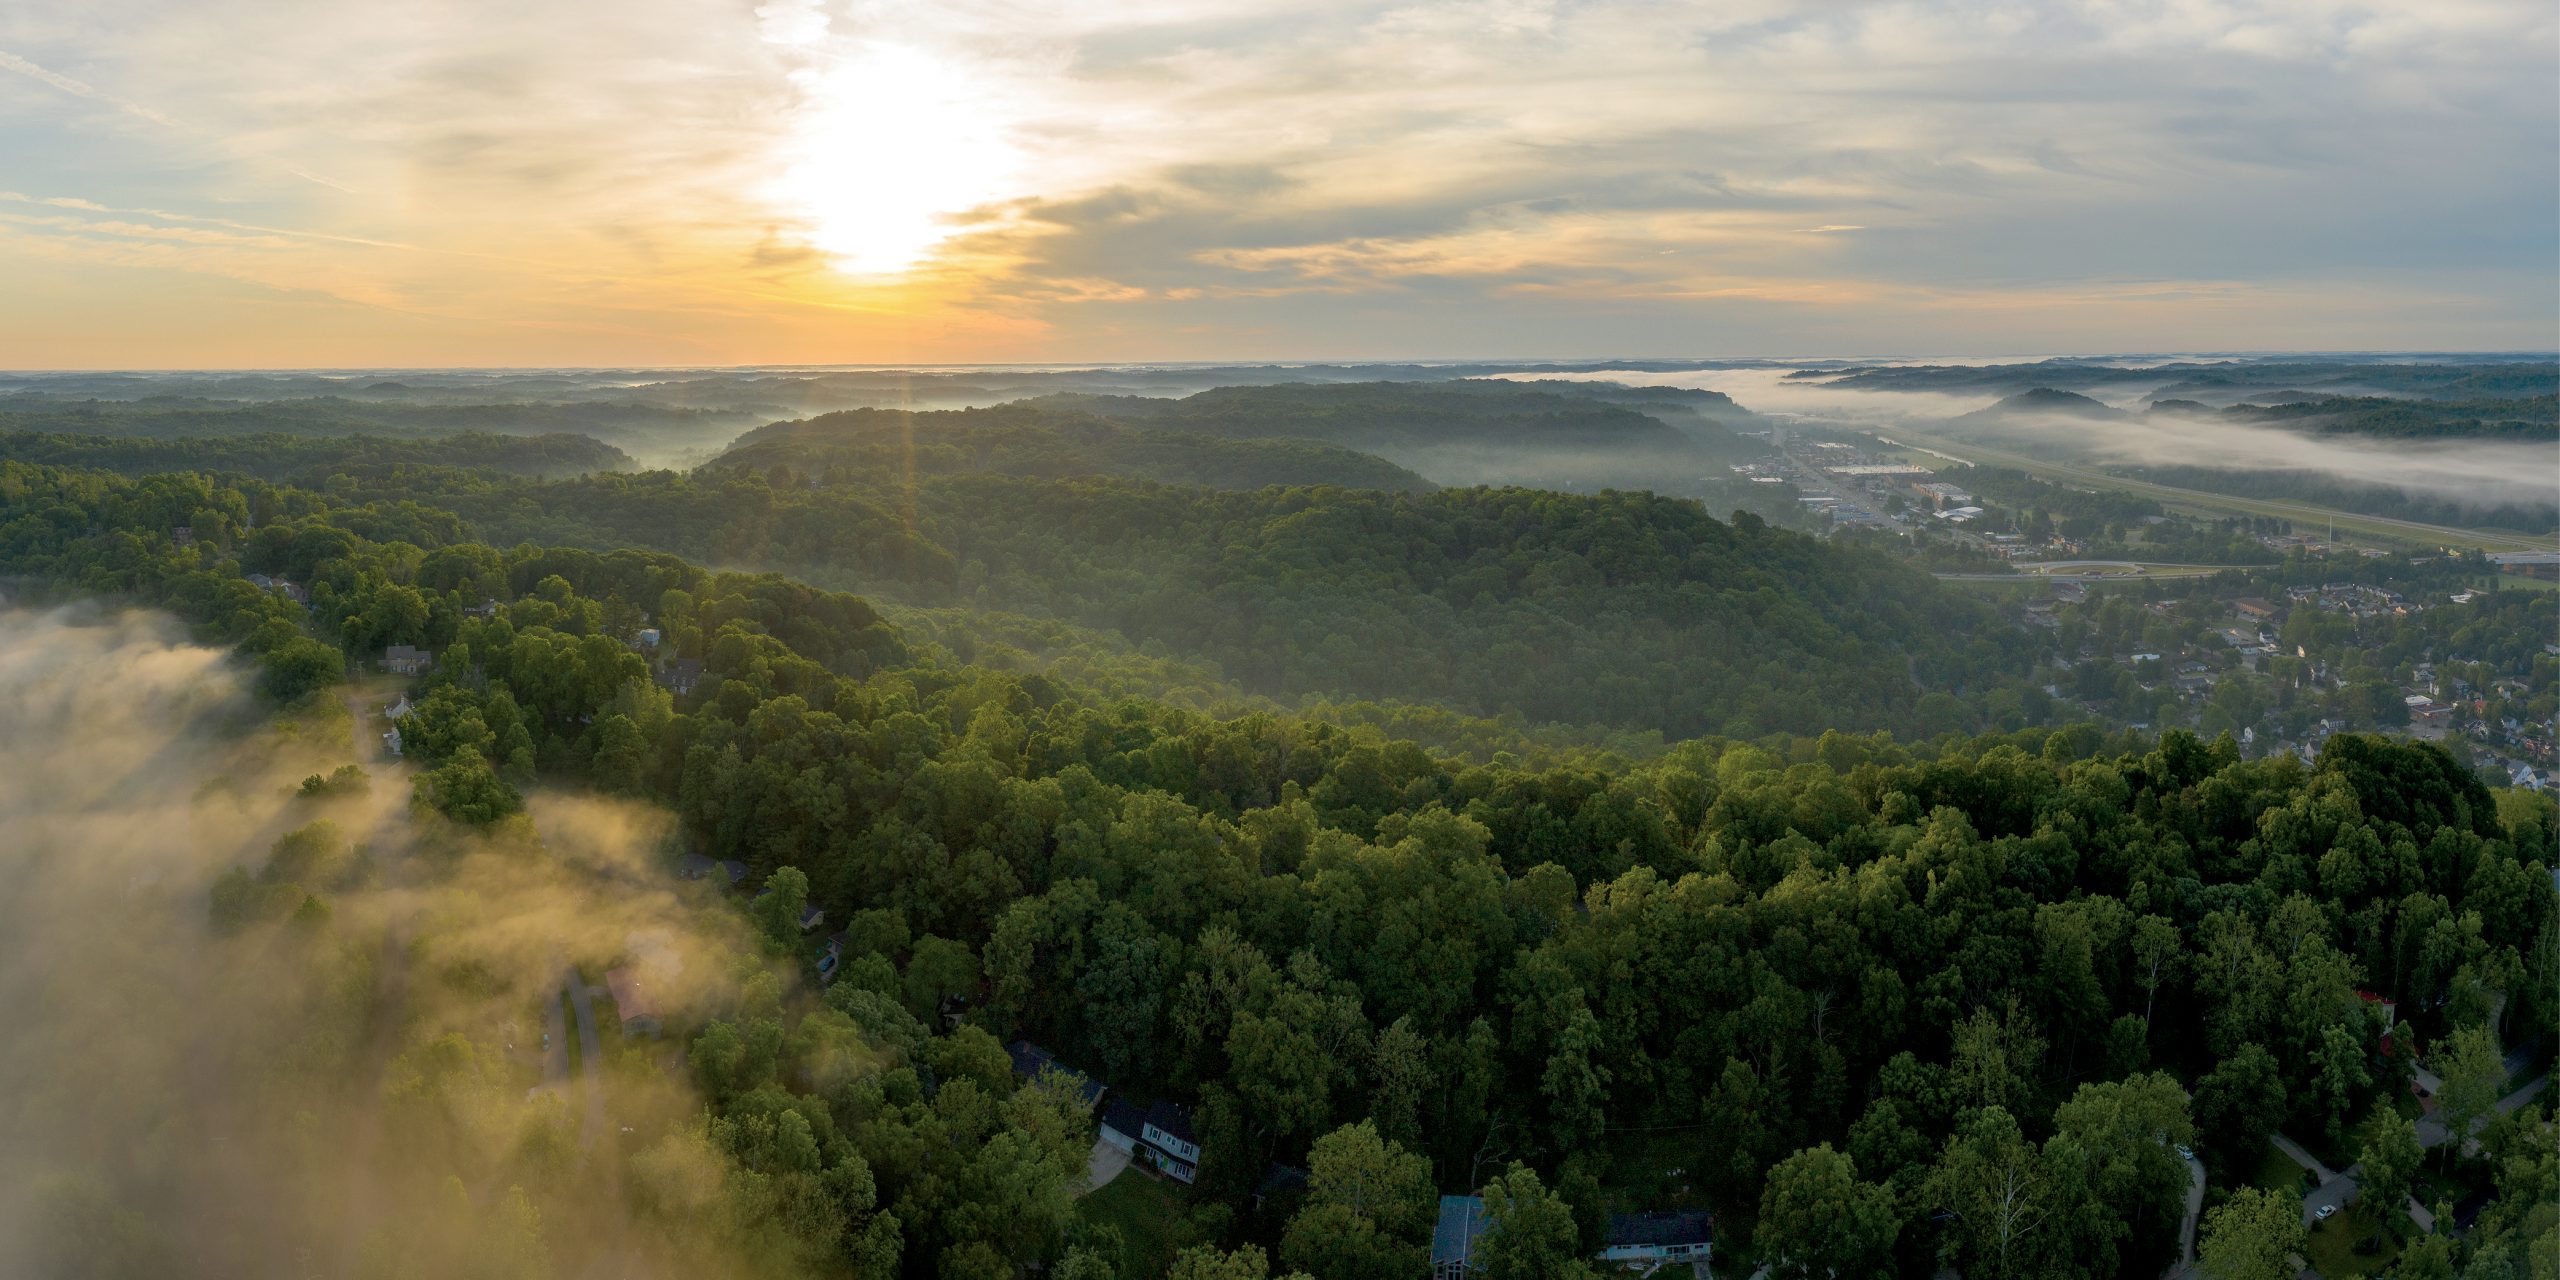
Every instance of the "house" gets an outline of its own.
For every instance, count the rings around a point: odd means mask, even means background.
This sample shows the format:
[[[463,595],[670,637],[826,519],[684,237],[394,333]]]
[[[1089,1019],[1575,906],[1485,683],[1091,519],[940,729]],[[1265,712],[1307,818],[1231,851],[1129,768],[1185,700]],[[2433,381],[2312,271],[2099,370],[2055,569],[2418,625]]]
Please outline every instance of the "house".
[[[635,967],[625,966],[607,971],[606,984],[615,1005],[623,1030],[626,1034],[657,1035],[662,1028],[661,1014]]]
[[[395,721],[409,717],[416,711],[405,693],[383,712],[386,719]]]
[[[804,905],[798,920],[800,930],[805,933],[813,930],[823,922],[824,916],[823,910],[813,905]]]
[[[655,628],[643,628],[637,632],[636,640],[638,647],[655,649],[661,641],[661,632]]]
[[[2272,620],[2276,613],[2276,607],[2270,602],[2262,598],[2252,597],[2244,597],[2233,602],[2234,611],[2245,618],[2260,621]]]
[[[741,888],[749,873],[748,865],[738,860],[723,860],[718,864],[726,880],[726,887],[732,890]]]
[[[178,548],[184,548],[193,546],[196,540],[194,531],[190,525],[173,526],[170,532],[173,545]]]
[[[687,853],[680,858],[677,865],[678,877],[685,880],[701,880],[708,877],[721,865],[703,854]]]
[[[700,682],[704,673],[702,664],[699,660],[685,659],[668,664],[658,675],[659,682],[679,697],[690,695]]]
[[[1006,1047],[1017,1075],[1028,1081],[1053,1072],[1064,1079],[1080,1098],[1088,1111],[1102,1102],[1107,1086],[1060,1062],[1053,1053],[1026,1040],[1016,1040]]]
[[[1442,1196],[1439,1203],[1439,1216],[1435,1226],[1431,1255],[1432,1280],[1462,1280],[1481,1267],[1475,1258],[1475,1251],[1486,1231],[1487,1221],[1484,1200],[1474,1196]]]
[[[500,602],[494,598],[487,598],[482,603],[465,607],[464,614],[469,617],[486,619],[495,617],[500,607]]]
[[[388,754],[394,757],[401,757],[404,753],[402,738],[396,726],[380,736]]]
[[[394,674],[409,675],[421,674],[432,665],[432,655],[423,650],[407,645],[392,645],[385,649],[381,663],[385,670]]]
[[[1597,1256],[1601,1261],[1625,1263],[1696,1262],[1709,1257],[1712,1236],[1710,1215],[1700,1211],[1654,1212],[1609,1215],[1604,1246]]]
[[[1200,1153],[1188,1108],[1170,1101],[1158,1100],[1149,1107],[1145,1115],[1141,1135],[1142,1150],[1139,1154],[1163,1173],[1185,1183],[1191,1183],[1196,1177]]]
[[[307,590],[291,581],[262,574],[253,573],[246,576],[249,582],[262,591],[283,595],[294,602],[307,605],[310,599]]]
[[[1104,1108],[1098,1124],[1097,1135],[1100,1140],[1120,1150],[1134,1154],[1144,1127],[1144,1113],[1124,1097],[1113,1095]]]

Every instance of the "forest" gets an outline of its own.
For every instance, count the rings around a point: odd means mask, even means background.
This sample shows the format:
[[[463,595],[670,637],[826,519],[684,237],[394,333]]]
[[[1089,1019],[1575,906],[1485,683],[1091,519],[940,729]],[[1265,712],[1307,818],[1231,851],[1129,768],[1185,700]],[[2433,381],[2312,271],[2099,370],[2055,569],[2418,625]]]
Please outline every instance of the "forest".
[[[1099,475],[1228,489],[1314,485],[1419,491],[1435,487],[1409,470],[1355,450],[1287,437],[1225,438],[1182,431],[1138,429],[1093,415],[1013,404],[986,409],[912,413],[889,410],[852,410],[760,427],[743,435],[704,469],[716,473],[764,473],[783,488],[796,481],[884,489],[915,476],[977,473],[1056,478]]]
[[[1775,1274],[2152,1277],[2175,1258],[2191,1146],[2208,1172],[2207,1267],[2235,1278],[2305,1246],[2288,1190],[2260,1173],[2278,1132],[2369,1179],[2356,1230],[2390,1243],[2403,1275],[2528,1276],[2560,1247],[2555,1144],[2541,1105],[2500,1109],[2510,1045],[2545,1069],[2560,1016],[2559,819],[2542,796],[2491,791],[2437,747],[2342,733],[2314,764],[2244,758],[2230,738],[2154,737],[2051,718],[1978,734],[1982,722],[1937,685],[2032,658],[1910,570],[1660,498],[1475,490],[1217,492],[1124,481],[923,475],[915,483],[916,533],[881,501],[777,489],[766,476],[604,477],[565,486],[422,472],[396,490],[197,473],[121,476],[0,461],[0,570],[90,594],[161,606],[237,646],[280,706],[414,643],[436,655],[400,725],[424,810],[461,829],[523,825],[527,796],[556,788],[629,796],[669,807],[677,849],[744,865],[761,893],[744,912],[782,980],[675,1027],[706,1125],[648,1150],[679,1153],[709,1171],[676,1197],[663,1153],[624,1190],[635,1212],[687,1224],[664,1248],[754,1257],[761,1274],[1080,1277],[1419,1275],[1438,1195],[1482,1189],[1495,1215],[1483,1257],[1496,1280],[1585,1275],[1612,1211],[1713,1212],[1718,1262],[1758,1262]],[[528,536],[552,524],[608,536],[627,521],[665,543],[870,538],[864,572],[1055,584],[1048,600],[1137,600],[1118,621],[1203,651],[1259,656],[1311,686],[1586,722],[1654,722],[1682,740],[1646,758],[1556,749],[1535,766],[1504,752],[1449,751],[1292,711],[1200,712],[1039,672],[994,669],[903,634],[883,607],[776,573],[722,572],[686,548],[597,551]],[[1074,1195],[1091,1123],[1053,1076],[1018,1085],[1003,1044],[1033,1040],[1124,1095],[1186,1106],[1202,1152],[1197,1181],[1146,1240],[1083,1212]],[[308,850],[274,859],[219,900],[241,946],[311,925]],[[2416,1134],[2413,1051],[2443,1077],[2447,1121],[2480,1139],[2428,1154]],[[472,1168],[511,1180],[535,1216],[587,1190],[536,1163]],[[1088,549],[1193,550],[1210,578],[1191,595],[1156,585],[1177,579]],[[2402,1208],[2474,1204],[2467,1234],[2413,1232]],[[1868,707],[1912,707],[1899,736],[1843,729]],[[827,982],[803,904],[841,927]],[[247,580],[253,571],[300,583],[308,609]]]

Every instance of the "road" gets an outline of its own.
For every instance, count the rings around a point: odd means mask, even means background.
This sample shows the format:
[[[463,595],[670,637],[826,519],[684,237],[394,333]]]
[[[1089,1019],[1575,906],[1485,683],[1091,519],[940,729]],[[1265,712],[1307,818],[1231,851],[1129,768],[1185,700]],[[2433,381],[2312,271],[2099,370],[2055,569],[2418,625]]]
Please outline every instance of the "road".
[[[2207,1183],[2207,1170],[2200,1160],[2191,1156],[2185,1160],[2190,1172],[2190,1184],[2187,1192],[2185,1209],[2180,1228],[2180,1258],[2164,1275],[2164,1280],[2181,1280],[2195,1273],[2197,1231]]]
[[[2328,525],[2372,539],[2480,549],[2486,551],[2552,551],[2551,540],[2441,526],[2333,510],[2312,504],[2271,499],[2244,498],[2170,486],[2114,475],[2102,470],[1987,446],[1973,440],[1956,441],[1896,428],[1897,439],[1961,450],[1980,463],[2009,467],[2047,478],[2087,487],[2132,492],[2182,506],[2215,512],[2270,516],[2293,521],[2307,529]]]
[[[2077,561],[2073,562],[2021,562],[2011,573],[1941,572],[1932,575],[1940,580],[2024,583],[2044,582],[2123,583],[2175,578],[2206,577],[2224,572],[2268,568],[2264,565],[2194,565],[2167,563],[2106,561]],[[2079,573],[2054,571],[2083,567],[2093,569],[2105,567],[2116,571]]]
[[[601,1046],[593,1000],[594,989],[572,968],[566,975],[565,982],[574,1012],[581,1048],[581,1061],[585,1100],[582,1128],[582,1145],[591,1149],[606,1130],[604,1090],[601,1074]]]
[[[2319,1208],[2332,1205],[2342,1210],[2353,1203],[2360,1188],[2356,1179],[2361,1166],[2353,1166],[2342,1172],[2328,1169],[2299,1144],[2279,1133],[2270,1140],[2280,1151],[2319,1178],[2319,1186],[2303,1197],[2304,1225],[2314,1224]],[[2546,1089],[2549,1079],[2546,1073],[2511,1092],[2494,1104],[2500,1114],[2512,1113]],[[2451,1135],[2431,1117],[2421,1120],[2416,1127],[2422,1150],[2443,1144]],[[2434,1218],[2430,1209],[2412,1196],[2407,1199],[2403,1209],[2421,1231],[2433,1231]],[[2474,1124],[2487,1123],[2485,1117]]]

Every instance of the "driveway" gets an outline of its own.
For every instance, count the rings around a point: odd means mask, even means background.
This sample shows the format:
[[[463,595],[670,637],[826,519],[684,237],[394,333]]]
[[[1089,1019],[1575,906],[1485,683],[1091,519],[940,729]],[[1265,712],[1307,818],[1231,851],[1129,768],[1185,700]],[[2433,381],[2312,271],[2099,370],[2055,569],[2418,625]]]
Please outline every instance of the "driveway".
[[[2207,1170],[2198,1158],[2190,1157],[2185,1161],[2190,1171],[2190,1184],[2187,1191],[2185,1212],[2180,1227],[2180,1259],[2166,1274],[2165,1280],[2173,1280],[2193,1273],[2196,1261],[2196,1237],[2207,1181]]]
[[[1127,1170],[1132,1161],[1132,1153],[1097,1137],[1088,1159],[1088,1176],[1081,1195],[1099,1189]]]

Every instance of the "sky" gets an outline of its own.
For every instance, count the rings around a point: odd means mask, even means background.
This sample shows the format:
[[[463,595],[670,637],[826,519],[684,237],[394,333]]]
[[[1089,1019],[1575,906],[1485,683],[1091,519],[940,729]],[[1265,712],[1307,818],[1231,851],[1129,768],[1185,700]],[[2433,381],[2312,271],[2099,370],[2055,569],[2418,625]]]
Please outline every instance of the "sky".
[[[0,0],[0,368],[254,368],[2367,350],[2549,350],[2560,345],[2560,17],[2548,0],[2056,0],[2052,3],[1814,0],[1227,3],[1223,0],[82,0]]]

